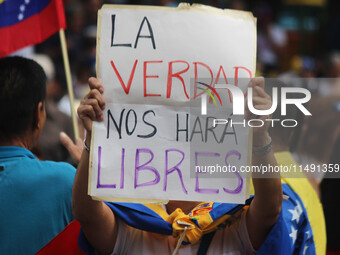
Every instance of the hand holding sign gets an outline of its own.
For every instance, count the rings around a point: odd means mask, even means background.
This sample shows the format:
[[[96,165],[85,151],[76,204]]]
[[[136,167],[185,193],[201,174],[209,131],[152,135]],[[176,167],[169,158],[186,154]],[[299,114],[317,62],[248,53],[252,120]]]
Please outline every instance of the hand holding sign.
[[[266,110],[270,109],[272,105],[272,101],[270,96],[263,90],[265,85],[263,77],[257,77],[250,80],[249,87],[253,88],[252,93],[248,96],[252,96],[252,103],[253,101],[252,107],[257,110]],[[269,143],[269,139],[268,130],[270,126],[270,122],[264,120],[271,119],[271,115],[255,115],[251,113],[248,108],[245,117],[247,119],[262,120],[264,124],[257,127],[253,127],[253,146],[262,146]]]
[[[104,117],[103,116],[103,111],[105,107],[106,102],[102,95],[104,91],[104,89],[101,83],[98,79],[91,77],[93,78],[89,78],[89,83],[90,91],[84,98],[84,100],[82,100],[78,109],[78,114],[83,123],[84,128],[85,127],[86,131],[91,132],[92,130],[92,121],[96,120],[99,121],[103,121]]]

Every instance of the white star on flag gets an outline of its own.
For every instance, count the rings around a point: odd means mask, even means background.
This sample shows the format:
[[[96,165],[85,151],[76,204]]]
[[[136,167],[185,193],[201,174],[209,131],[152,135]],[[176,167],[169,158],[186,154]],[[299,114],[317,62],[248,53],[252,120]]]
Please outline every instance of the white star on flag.
[[[297,206],[295,207],[297,211],[299,214],[300,216],[303,212],[303,210],[301,205],[299,201],[297,200],[296,199]]]
[[[295,229],[292,225],[291,228],[292,232],[288,235],[292,238],[293,242],[293,246],[295,242],[297,237],[297,229]]]
[[[293,210],[289,209],[288,211],[292,214],[292,218],[291,221],[297,220],[296,221],[298,224],[299,222],[299,220],[300,216],[297,211],[296,208]]]
[[[26,9],[26,5],[28,6],[30,2],[30,0],[26,0],[24,1],[25,3],[20,5],[19,8],[18,20],[21,20],[19,21],[23,20],[25,11]]]
[[[297,205],[295,206],[294,210],[287,210],[292,214],[292,218],[291,221],[297,220],[295,221],[298,223],[299,223],[300,217],[303,212],[301,205],[297,199],[296,201]]]
[[[303,251],[303,255],[307,254],[306,253],[306,249],[307,251],[308,247],[306,244]]]

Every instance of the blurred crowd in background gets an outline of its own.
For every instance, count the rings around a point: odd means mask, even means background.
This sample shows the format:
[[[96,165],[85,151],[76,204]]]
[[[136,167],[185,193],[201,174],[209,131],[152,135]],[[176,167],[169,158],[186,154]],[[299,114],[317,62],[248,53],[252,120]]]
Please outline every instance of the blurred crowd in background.
[[[290,148],[298,163],[305,164],[340,163],[340,30],[340,1],[334,0],[287,0],[271,1],[249,0],[212,0],[194,2],[224,8],[251,11],[257,19],[257,76],[263,76],[267,78],[303,78],[300,83],[290,85],[306,87],[313,95],[307,106],[312,114],[310,117],[298,116],[299,124],[290,140]],[[177,6],[180,2],[168,0],[149,0],[145,1],[131,0],[64,0],[64,4],[67,22],[66,36],[76,102],[82,99],[88,88],[87,81],[90,76],[95,76],[96,43],[97,23],[97,11],[104,4],[125,4]],[[22,54],[32,55],[45,68],[49,80],[47,88],[47,120],[45,130],[42,135],[40,145],[36,150],[36,154],[43,159],[72,162],[59,140],[58,132],[63,131],[72,137],[73,133],[62,57],[59,38],[56,34],[41,44],[22,50]],[[328,246],[338,248],[337,238],[340,234],[340,229],[334,223],[336,215],[339,211],[334,193],[339,185],[340,181],[333,179],[325,179],[327,176],[313,175],[315,185],[323,201],[326,215],[328,238]],[[332,78],[321,81],[312,82],[316,78]]]

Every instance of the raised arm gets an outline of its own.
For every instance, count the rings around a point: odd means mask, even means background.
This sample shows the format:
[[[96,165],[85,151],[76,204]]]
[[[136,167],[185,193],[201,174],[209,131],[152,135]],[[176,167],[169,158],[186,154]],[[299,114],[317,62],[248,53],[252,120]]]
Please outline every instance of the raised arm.
[[[93,200],[87,193],[88,181],[89,157],[89,152],[84,149],[81,156],[74,182],[72,198],[72,207],[74,216],[80,223],[84,233],[88,240],[97,251],[101,254],[110,254],[113,250],[117,234],[117,227],[114,214],[106,204],[102,202]],[[90,78],[89,81],[90,91],[82,101],[78,109],[78,114],[87,132],[85,143],[89,148],[91,139],[92,121],[103,121],[103,115],[102,111],[105,106],[105,101],[102,96],[103,91],[103,87],[98,79],[94,78]]]
[[[250,205],[246,218],[248,233],[253,246],[256,250],[259,248],[266,238],[272,227],[278,219],[281,210],[282,202],[282,188],[280,174],[278,173],[268,173],[264,175],[260,173],[257,174],[253,173],[253,183],[255,192],[255,196]],[[253,145],[252,164],[256,166],[267,165],[277,166],[277,163],[272,150],[268,151],[270,140],[268,129],[271,123],[265,121],[265,125],[261,127],[253,128]],[[264,78],[256,78],[251,81],[250,86],[253,87],[253,104],[255,109],[262,110],[269,109],[271,106],[271,99],[269,95],[264,92]],[[269,116],[255,116],[248,114],[248,118],[254,119],[253,118],[265,120],[269,118]],[[254,152],[254,148],[257,148],[258,153]]]

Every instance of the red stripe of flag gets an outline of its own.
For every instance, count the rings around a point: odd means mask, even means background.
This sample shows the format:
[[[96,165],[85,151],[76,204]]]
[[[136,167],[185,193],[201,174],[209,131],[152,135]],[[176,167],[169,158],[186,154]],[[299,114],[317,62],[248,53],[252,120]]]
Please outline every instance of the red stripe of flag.
[[[41,42],[45,40],[53,34],[60,30],[66,28],[65,16],[64,11],[63,4],[62,0],[51,0],[49,4],[41,12],[30,17],[19,23],[6,27],[0,28],[0,36],[1,40],[0,47],[0,57],[3,57],[7,55],[24,47],[36,44]]]
[[[78,245],[78,238],[80,231],[80,224],[76,221],[72,221],[69,225],[45,246],[35,255],[86,255],[86,252],[81,249]]]

